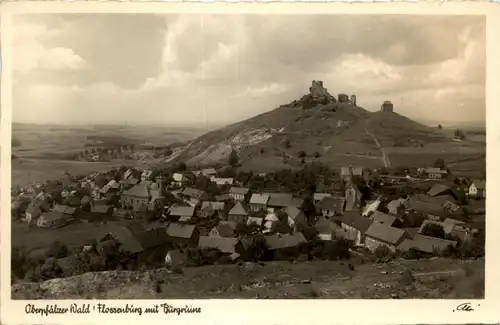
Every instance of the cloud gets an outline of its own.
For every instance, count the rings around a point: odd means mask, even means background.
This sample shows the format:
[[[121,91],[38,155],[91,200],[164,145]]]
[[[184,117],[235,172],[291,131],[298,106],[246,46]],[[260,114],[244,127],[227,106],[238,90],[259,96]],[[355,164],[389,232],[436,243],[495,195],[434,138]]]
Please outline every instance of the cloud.
[[[17,58],[15,106],[17,120],[57,120],[61,122],[78,121],[110,123],[120,121],[180,123],[229,123],[256,115],[299,98],[308,91],[311,80],[323,80],[330,93],[356,94],[358,103],[370,110],[378,110],[383,100],[392,100],[397,111],[414,118],[448,118],[461,119],[484,115],[485,53],[485,21],[477,17],[414,16],[312,15],[150,15],[101,15],[83,14],[79,15],[56,15],[26,18],[17,24],[13,55]]]
[[[13,69],[19,71],[27,71],[37,69],[57,70],[70,69],[85,69],[85,61],[71,49],[64,47],[54,47],[52,48],[44,46],[40,41],[40,37],[49,38],[59,35],[59,31],[50,28],[44,25],[25,22],[19,25],[19,28],[14,28],[13,41],[16,51],[13,61]]]

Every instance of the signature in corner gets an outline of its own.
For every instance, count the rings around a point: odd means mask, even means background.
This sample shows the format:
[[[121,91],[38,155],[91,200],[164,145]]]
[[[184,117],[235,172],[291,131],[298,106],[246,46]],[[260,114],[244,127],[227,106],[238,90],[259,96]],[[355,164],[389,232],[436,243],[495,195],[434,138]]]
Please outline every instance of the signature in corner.
[[[462,303],[456,307],[454,311],[461,311],[470,312],[474,311],[474,309],[471,304],[472,303]]]

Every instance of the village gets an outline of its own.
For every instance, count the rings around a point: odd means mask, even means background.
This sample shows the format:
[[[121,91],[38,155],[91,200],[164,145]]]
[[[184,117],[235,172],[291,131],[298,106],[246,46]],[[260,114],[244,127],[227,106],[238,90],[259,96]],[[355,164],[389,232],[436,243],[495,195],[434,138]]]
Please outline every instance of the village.
[[[22,247],[13,247],[12,264],[13,276],[25,280],[36,281],[94,271],[121,269],[141,269],[166,266],[176,271],[183,267],[211,264],[284,260],[297,261],[349,259],[352,254],[375,257],[378,261],[398,258],[415,259],[436,256],[448,258],[475,258],[484,256],[484,220],[486,191],[485,180],[472,180],[453,176],[444,166],[414,169],[387,169],[371,170],[358,166],[346,166],[336,171],[322,165],[308,165],[299,171],[284,170],[273,173],[237,173],[235,151],[228,166],[191,170],[182,162],[168,168],[139,170],[122,166],[105,173],[77,176],[64,173],[61,179],[12,189],[12,219],[26,227],[52,231],[54,241],[45,254],[34,263]],[[65,227],[75,223],[103,225],[114,222],[112,230],[102,237],[89,232],[84,244],[72,248],[58,240],[57,233],[65,232]]]

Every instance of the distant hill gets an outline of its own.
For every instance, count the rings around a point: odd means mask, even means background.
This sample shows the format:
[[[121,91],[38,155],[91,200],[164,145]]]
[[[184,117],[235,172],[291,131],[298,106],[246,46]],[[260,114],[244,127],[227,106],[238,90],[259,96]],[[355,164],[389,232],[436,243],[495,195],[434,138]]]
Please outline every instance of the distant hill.
[[[211,164],[227,160],[231,151],[236,150],[239,154],[243,167],[272,165],[269,167],[299,166],[305,153],[307,161],[316,160],[340,165],[348,163],[378,166],[382,164],[381,147],[422,147],[431,142],[451,142],[451,139],[438,129],[426,126],[396,113],[388,112],[370,112],[349,101],[339,102],[333,97],[329,100],[319,101],[311,105],[308,98],[309,94],[295,101],[254,117],[205,134],[192,141],[176,154],[175,160],[182,160],[195,165]]]

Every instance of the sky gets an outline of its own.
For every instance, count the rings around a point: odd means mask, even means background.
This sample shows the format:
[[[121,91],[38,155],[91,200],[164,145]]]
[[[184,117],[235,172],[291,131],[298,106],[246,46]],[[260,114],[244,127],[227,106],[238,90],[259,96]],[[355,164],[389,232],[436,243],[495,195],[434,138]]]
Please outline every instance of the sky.
[[[220,125],[236,122],[268,111],[299,98],[308,92],[312,80],[321,80],[332,95],[343,93],[356,95],[358,105],[370,111],[379,110],[383,100],[392,100],[396,112],[414,119],[434,123],[457,123],[485,121],[485,18],[480,16],[349,15],[276,15],[70,14],[38,14],[13,17],[13,122],[59,124],[95,124]]]

